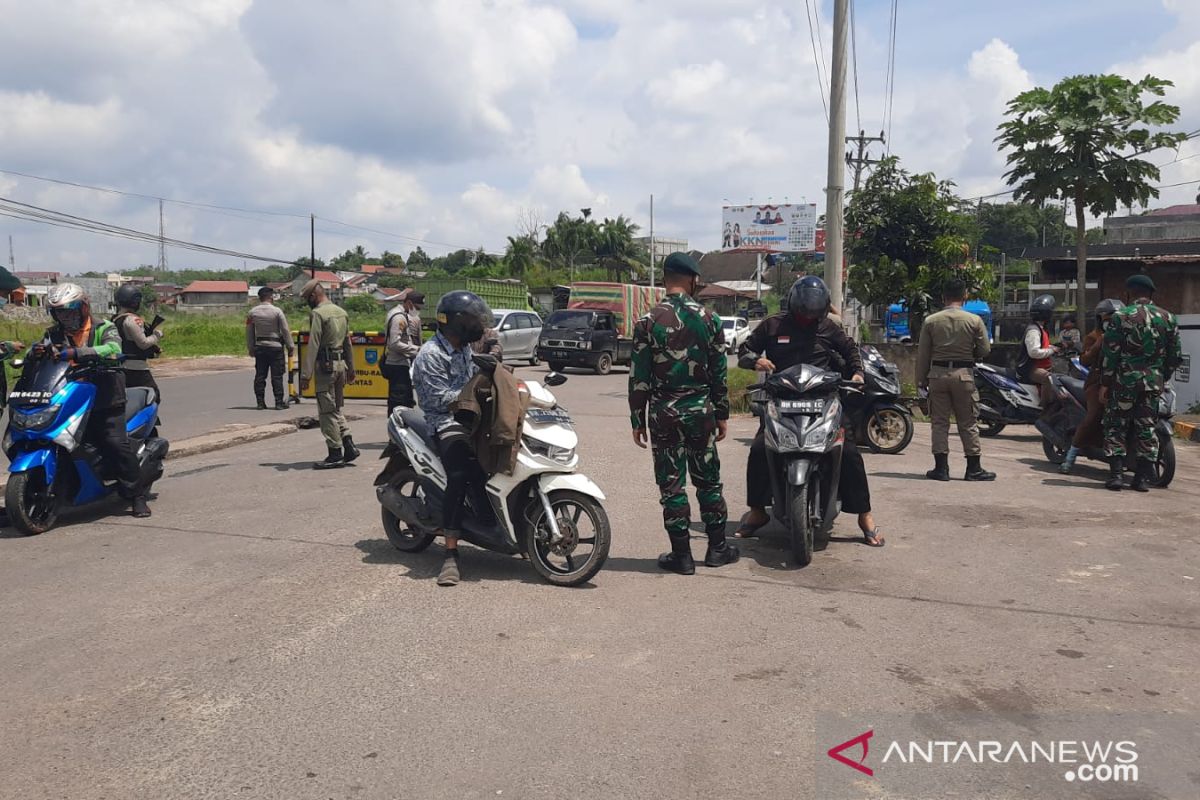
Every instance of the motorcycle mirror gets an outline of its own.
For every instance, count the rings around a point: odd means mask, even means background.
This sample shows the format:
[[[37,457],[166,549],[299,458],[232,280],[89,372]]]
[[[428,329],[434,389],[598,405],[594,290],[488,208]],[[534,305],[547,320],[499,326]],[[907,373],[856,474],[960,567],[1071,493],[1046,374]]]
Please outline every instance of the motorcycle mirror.
[[[550,372],[544,381],[547,386],[554,387],[559,386],[568,381],[566,376],[556,372]]]

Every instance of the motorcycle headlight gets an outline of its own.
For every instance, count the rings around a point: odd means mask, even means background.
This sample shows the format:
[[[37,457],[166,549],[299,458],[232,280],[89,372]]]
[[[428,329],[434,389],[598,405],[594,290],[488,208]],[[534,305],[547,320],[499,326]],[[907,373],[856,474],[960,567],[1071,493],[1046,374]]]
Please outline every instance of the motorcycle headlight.
[[[550,460],[560,464],[568,464],[575,458],[575,449],[559,447],[528,436],[522,436],[522,443],[528,452],[534,456]]]
[[[53,423],[62,407],[57,404],[31,412],[21,412],[14,408],[11,415],[12,428],[19,430],[39,430]]]
[[[774,449],[778,452],[798,451],[800,447],[800,442],[797,436],[786,425],[779,421],[778,411],[773,403],[768,405],[768,416],[771,420],[767,427],[768,437],[774,441]]]
[[[827,449],[830,442],[839,433],[841,420],[841,406],[837,403],[830,403],[820,421],[807,430],[804,435],[804,449]]]

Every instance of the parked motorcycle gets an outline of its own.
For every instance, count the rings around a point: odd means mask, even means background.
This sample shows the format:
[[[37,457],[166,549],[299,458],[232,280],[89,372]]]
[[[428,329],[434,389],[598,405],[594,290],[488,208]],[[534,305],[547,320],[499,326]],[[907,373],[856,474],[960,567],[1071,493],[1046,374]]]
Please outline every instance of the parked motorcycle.
[[[850,394],[844,399],[854,428],[856,443],[867,445],[874,453],[895,454],[902,452],[911,441],[914,434],[914,426],[910,409],[898,402],[901,395],[900,370],[896,364],[885,360],[882,355],[874,346],[866,345],[860,348],[864,371],[864,382],[862,394]]]
[[[605,496],[593,481],[578,472],[577,438],[570,416],[547,388],[532,380],[517,384],[529,400],[516,467],[512,475],[496,474],[488,479],[486,494],[498,523],[491,526],[478,521],[480,509],[468,507],[460,538],[483,548],[501,553],[526,555],[534,569],[549,583],[571,587],[591,580],[605,564],[611,541],[611,528],[603,504]],[[447,483],[435,436],[419,410],[397,408],[388,421],[389,443],[383,454],[389,461],[375,481],[384,530],[391,544],[403,552],[422,552],[433,542],[442,518],[442,504]],[[566,377],[552,372],[545,382],[550,386],[562,385]]]
[[[1083,380],[1066,375],[1052,374],[1051,383],[1056,401],[1047,418],[1036,423],[1037,430],[1042,433],[1044,453],[1052,464],[1062,464],[1078,427],[1086,414],[1086,400]],[[1164,488],[1173,480],[1176,467],[1176,455],[1173,440],[1174,431],[1171,420],[1175,412],[1176,396],[1173,388],[1167,386],[1160,399],[1156,431],[1159,447],[1159,453],[1152,482],[1153,486]],[[1126,448],[1127,455],[1125,469],[1131,472],[1136,469],[1136,446],[1131,433]],[[1102,447],[1093,447],[1080,450],[1080,456],[1107,463]],[[1088,371],[1076,358],[1071,361],[1074,369],[1086,378]]]
[[[843,381],[838,373],[825,371],[806,364],[800,364],[770,375],[765,381],[750,388],[751,402],[764,421],[766,451],[774,498],[773,515],[788,528],[793,554],[798,566],[808,566],[815,551],[824,550],[839,509],[838,494],[842,454],[845,440],[842,424],[843,406],[839,390],[861,392],[861,385]]]
[[[974,370],[975,383],[979,394],[979,427],[981,435],[991,437],[998,435],[1008,425],[1018,424],[1029,425],[1036,423],[1042,412],[1038,385],[1021,382],[1015,370],[1001,368],[987,363],[977,363]]]
[[[102,459],[96,446],[83,440],[96,395],[96,386],[84,379],[96,373],[120,368],[99,363],[74,366],[35,355],[13,364],[24,369],[9,398],[10,416],[2,447],[10,460],[10,475],[5,493],[6,509],[14,527],[28,536],[50,531],[63,511],[105,499],[115,491],[116,477],[114,466]],[[147,489],[163,475],[163,463],[170,447],[167,440],[157,435],[158,399],[151,387],[127,388],[125,424],[140,466],[141,481]]]

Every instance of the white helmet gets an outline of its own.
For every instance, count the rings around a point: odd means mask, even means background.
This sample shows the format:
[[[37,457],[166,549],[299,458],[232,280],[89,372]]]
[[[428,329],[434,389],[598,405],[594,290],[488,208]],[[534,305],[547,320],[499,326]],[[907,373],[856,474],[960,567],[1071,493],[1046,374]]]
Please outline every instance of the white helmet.
[[[86,320],[90,315],[90,307],[86,293],[80,286],[72,283],[63,283],[54,288],[47,297],[47,303],[51,317],[66,331],[77,331],[83,328]]]

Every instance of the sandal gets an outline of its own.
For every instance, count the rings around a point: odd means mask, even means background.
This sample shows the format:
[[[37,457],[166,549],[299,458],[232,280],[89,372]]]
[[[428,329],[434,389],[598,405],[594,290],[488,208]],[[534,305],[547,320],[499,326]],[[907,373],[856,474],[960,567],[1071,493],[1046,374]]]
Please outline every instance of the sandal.
[[[868,546],[875,547],[883,547],[885,543],[885,540],[881,534],[878,525],[870,532],[863,532],[864,541]]]
[[[758,524],[750,524],[746,522],[744,517],[739,526],[733,535],[734,539],[744,539],[757,538],[757,531],[771,523],[769,515],[767,520]]]

